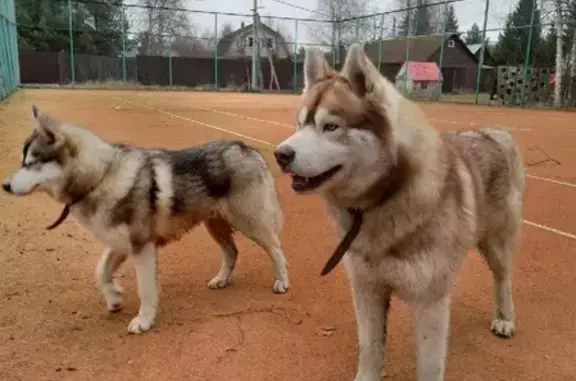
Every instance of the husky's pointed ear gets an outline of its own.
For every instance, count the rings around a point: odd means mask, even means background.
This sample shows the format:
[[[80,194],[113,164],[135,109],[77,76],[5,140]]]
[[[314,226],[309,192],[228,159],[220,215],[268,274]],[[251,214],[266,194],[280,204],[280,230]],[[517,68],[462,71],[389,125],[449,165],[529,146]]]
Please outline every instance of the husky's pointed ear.
[[[304,92],[305,92],[316,83],[337,73],[331,68],[326,59],[323,51],[318,48],[314,47],[312,48],[307,48],[305,52],[304,69]]]
[[[350,45],[341,73],[344,76],[349,80],[357,94],[361,97],[372,91],[372,89],[374,82],[374,69],[375,69],[369,59],[364,52],[362,43],[355,43]]]
[[[46,138],[50,144],[60,144],[64,142],[64,137],[59,129],[60,122],[47,113],[41,113],[35,105],[32,106],[32,111],[34,118],[35,131]]]

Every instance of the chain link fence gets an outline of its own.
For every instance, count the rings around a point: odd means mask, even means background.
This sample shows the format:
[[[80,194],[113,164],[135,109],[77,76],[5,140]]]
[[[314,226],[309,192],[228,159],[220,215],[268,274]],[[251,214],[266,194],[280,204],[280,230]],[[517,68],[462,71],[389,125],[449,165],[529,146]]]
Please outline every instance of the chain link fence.
[[[576,30],[576,4],[572,19],[569,6],[564,8],[565,18],[554,18],[554,9],[548,9],[535,0],[518,0],[516,6],[505,0],[401,0],[402,6],[392,10],[346,18],[324,14],[320,19],[202,11],[173,7],[153,6],[155,1],[125,2],[118,0],[52,0],[49,11],[43,11],[44,26],[31,13],[19,12],[19,53],[23,83],[55,83],[65,85],[118,85],[179,87],[201,90],[237,91],[300,92],[303,84],[302,73],[305,48],[315,46],[324,50],[328,61],[336,68],[341,67],[350,42],[363,42],[367,54],[383,75],[392,81],[401,92],[414,99],[535,107],[551,105],[573,107],[576,102]],[[559,26],[565,32],[562,64],[557,63],[555,30]],[[20,0],[18,6],[24,8],[28,0]]]
[[[15,90],[19,83],[18,58],[17,43],[16,20],[14,2],[13,0],[2,0],[0,3],[0,102]]]

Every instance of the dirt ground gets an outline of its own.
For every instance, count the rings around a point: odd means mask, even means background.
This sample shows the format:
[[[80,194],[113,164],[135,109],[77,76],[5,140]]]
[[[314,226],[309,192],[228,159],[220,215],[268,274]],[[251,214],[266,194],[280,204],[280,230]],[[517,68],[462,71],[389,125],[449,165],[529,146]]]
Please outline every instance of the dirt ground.
[[[70,220],[54,231],[44,230],[60,213],[60,207],[42,194],[22,199],[0,195],[0,381],[73,380],[253,380],[353,380],[356,363],[356,328],[347,279],[341,266],[325,279],[318,274],[337,241],[318,197],[296,195],[272,162],[271,148],[290,134],[298,98],[294,96],[78,90],[21,90],[0,106],[0,178],[18,166],[21,144],[31,130],[30,105],[34,103],[61,118],[83,125],[105,138],[144,146],[183,147],[218,138],[240,138],[264,151],[276,176],[286,224],[282,237],[293,288],[285,295],[272,294],[272,267],[265,253],[246,239],[238,237],[240,255],[232,286],[215,292],[205,286],[219,269],[220,251],[202,227],[161,251],[159,262],[161,293],[157,325],[151,332],[138,336],[128,335],[125,328],[139,307],[131,263],[121,268],[121,282],[126,291],[123,311],[108,315],[92,275],[103,246]],[[575,236],[562,232],[575,233],[576,196],[576,115],[567,113],[441,104],[421,104],[434,124],[443,131],[474,125],[488,124],[509,127],[522,146],[529,173],[523,230],[513,272],[513,287],[517,316],[517,335],[509,340],[498,339],[489,332],[492,303],[491,275],[478,255],[471,253],[461,272],[454,291],[446,381],[576,380],[576,275]],[[402,381],[415,379],[414,351],[408,310],[399,300],[393,300],[389,323],[385,380]]]

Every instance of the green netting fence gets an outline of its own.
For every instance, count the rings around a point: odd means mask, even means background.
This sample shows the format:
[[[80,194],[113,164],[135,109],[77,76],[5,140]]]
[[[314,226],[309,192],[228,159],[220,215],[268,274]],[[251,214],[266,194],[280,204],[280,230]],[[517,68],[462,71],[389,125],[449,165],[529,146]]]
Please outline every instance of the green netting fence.
[[[572,106],[576,101],[576,65],[566,64],[560,76],[556,76],[554,20],[546,16],[554,13],[537,0],[515,0],[515,9],[503,0],[402,0],[403,7],[367,15],[345,17],[309,12],[310,19],[258,14],[202,11],[176,7],[153,7],[154,2],[137,0],[19,0],[17,5],[21,83],[56,83],[62,85],[111,84],[192,88],[202,90],[300,92],[303,84],[302,75],[305,47],[316,46],[324,50],[328,61],[336,68],[342,67],[348,45],[356,41],[364,43],[366,53],[382,73],[408,96],[427,100],[512,105],[527,107],[551,104],[559,97],[561,105]],[[575,15],[563,18],[561,29],[565,31],[564,48],[568,63],[571,49],[575,51],[576,0],[572,0]],[[559,95],[554,92],[558,79],[562,82]],[[187,4],[172,0],[164,4]],[[43,7],[28,5],[42,2]]]
[[[17,38],[16,17],[15,13],[14,0],[1,0],[0,3],[0,102],[16,89],[19,84],[19,70],[18,61]]]

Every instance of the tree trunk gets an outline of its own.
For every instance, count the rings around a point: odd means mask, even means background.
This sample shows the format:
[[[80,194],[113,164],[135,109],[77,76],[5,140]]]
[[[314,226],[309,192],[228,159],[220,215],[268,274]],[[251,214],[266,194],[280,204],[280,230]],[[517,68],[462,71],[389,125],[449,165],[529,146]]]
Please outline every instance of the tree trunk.
[[[555,75],[554,100],[554,107],[562,107],[562,82],[564,63],[563,47],[562,18],[562,4],[561,0],[555,0],[555,27],[558,32],[556,39],[556,57],[555,64],[556,62]]]

